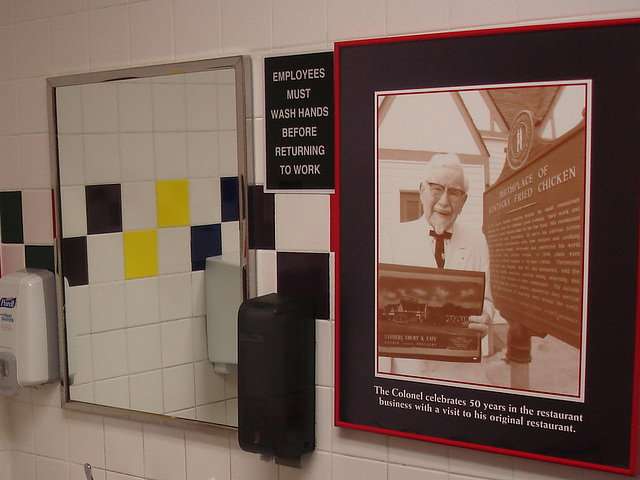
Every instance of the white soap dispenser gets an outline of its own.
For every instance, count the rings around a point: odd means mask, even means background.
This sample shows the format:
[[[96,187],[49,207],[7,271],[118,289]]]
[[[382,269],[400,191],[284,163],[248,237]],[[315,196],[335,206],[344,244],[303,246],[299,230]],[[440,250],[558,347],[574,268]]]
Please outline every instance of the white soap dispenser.
[[[54,275],[49,270],[25,269],[0,278],[0,394],[7,396],[17,395],[21,387],[41,385],[59,379],[58,340],[58,332],[55,281]]]

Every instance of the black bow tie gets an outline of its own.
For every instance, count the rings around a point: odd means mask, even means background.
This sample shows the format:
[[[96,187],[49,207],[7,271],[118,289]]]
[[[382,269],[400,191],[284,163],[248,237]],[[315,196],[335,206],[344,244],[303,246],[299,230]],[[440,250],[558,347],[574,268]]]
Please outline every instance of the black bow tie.
[[[431,230],[429,233],[429,235],[437,239],[451,239],[452,235],[451,232],[448,232],[446,231],[440,234],[436,233],[436,231],[435,230]]]
[[[444,243],[445,239],[451,239],[451,232],[446,232],[446,231],[441,234],[436,233],[434,230],[431,230],[429,234],[434,237],[436,241],[434,255],[438,268],[443,268],[445,260]]]

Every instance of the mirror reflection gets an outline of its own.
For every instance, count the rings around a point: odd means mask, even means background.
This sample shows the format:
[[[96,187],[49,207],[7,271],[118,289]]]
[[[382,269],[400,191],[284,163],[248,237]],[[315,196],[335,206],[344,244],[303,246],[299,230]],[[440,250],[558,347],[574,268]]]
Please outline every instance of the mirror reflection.
[[[224,259],[225,267],[238,272],[230,286],[239,302],[247,296],[245,235],[246,117],[245,57],[231,58],[49,79],[57,160],[58,268],[66,345],[64,393],[66,403],[76,409],[117,413],[139,412],[229,426],[237,426],[237,379],[234,361],[224,360],[224,368],[216,368],[210,347],[214,329],[207,325],[205,270],[207,258]]]

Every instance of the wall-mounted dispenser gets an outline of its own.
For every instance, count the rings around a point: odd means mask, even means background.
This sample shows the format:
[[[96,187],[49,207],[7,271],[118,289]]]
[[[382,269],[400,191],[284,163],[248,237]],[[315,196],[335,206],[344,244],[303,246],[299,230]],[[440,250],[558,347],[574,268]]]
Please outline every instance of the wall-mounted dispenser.
[[[12,396],[18,393],[21,387],[39,385],[59,379],[58,334],[57,312],[54,274],[47,270],[25,269],[0,278],[0,395]]]
[[[222,374],[230,373],[231,365],[237,364],[237,319],[238,311],[243,299],[243,274],[238,253],[231,253],[207,258],[205,264],[205,276],[207,340],[208,354],[209,361],[213,363],[216,372]]]
[[[275,458],[276,463],[299,467],[301,455],[315,449],[315,316],[313,303],[307,299],[281,295],[275,293],[244,301],[238,312],[238,434],[240,447],[246,451],[260,454],[265,459]]]

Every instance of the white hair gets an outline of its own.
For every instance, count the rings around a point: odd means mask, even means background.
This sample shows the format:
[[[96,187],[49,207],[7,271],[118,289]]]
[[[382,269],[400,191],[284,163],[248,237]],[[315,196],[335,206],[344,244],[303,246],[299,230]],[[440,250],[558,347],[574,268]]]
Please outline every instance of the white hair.
[[[432,169],[438,167],[449,167],[459,169],[462,175],[463,181],[463,188],[465,193],[468,192],[469,184],[464,172],[463,166],[457,154],[449,153],[440,153],[434,155],[427,164],[426,173],[425,177],[428,181]]]

